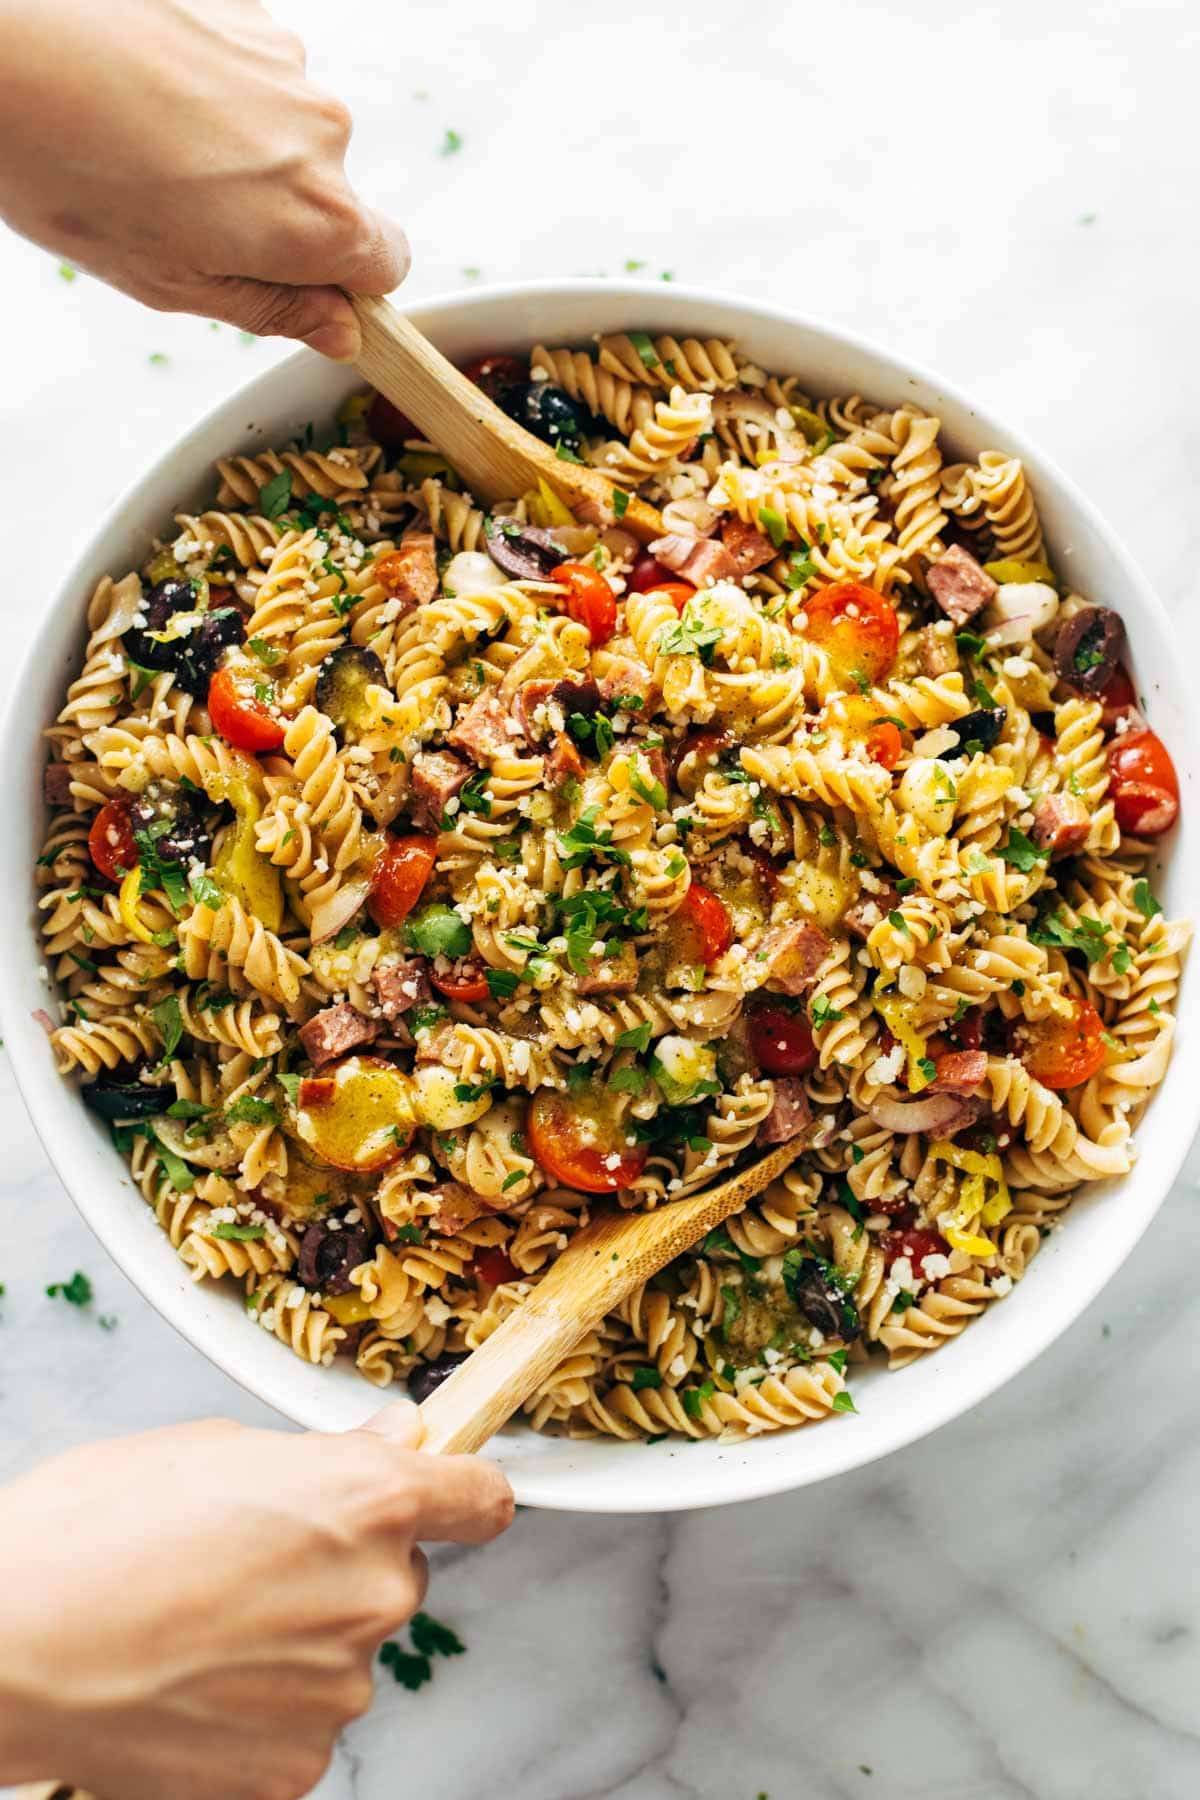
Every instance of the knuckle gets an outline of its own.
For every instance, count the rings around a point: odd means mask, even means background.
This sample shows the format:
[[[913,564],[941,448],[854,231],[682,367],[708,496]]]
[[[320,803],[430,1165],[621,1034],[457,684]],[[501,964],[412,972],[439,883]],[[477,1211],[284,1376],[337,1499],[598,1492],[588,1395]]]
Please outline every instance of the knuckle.
[[[348,143],[352,133],[353,123],[350,109],[340,97],[320,90],[313,90],[314,109],[335,139],[343,144]]]
[[[331,1698],[340,1723],[344,1724],[364,1714],[369,1708],[372,1702],[374,1691],[373,1683],[369,1673],[361,1668],[342,1679],[336,1688]]]

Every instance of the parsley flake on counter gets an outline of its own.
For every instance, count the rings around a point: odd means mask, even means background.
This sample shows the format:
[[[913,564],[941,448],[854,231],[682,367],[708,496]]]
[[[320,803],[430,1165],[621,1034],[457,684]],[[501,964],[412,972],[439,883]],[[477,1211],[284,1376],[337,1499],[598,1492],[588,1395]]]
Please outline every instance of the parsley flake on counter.
[[[61,1297],[71,1305],[81,1308],[88,1306],[93,1298],[93,1287],[88,1277],[82,1272],[77,1270],[69,1281],[53,1283],[46,1287],[45,1292],[48,1297]]]
[[[409,1627],[413,1648],[411,1652],[394,1639],[386,1641],[379,1650],[379,1663],[390,1670],[394,1680],[411,1692],[417,1691],[433,1678],[433,1658],[458,1656],[466,1653],[466,1646],[454,1631],[422,1611],[412,1617]]]
[[[463,146],[464,141],[460,133],[447,127],[439,153],[443,156],[448,156],[459,152]]]

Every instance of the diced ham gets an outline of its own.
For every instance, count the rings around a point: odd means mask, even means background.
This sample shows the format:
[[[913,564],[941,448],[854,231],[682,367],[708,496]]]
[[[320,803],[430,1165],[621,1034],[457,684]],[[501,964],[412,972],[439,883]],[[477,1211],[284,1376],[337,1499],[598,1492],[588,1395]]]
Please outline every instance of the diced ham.
[[[923,674],[935,679],[956,669],[958,665],[956,650],[952,637],[932,626],[924,626],[918,634],[918,650]]]
[[[808,922],[772,926],[765,934],[759,947],[759,954],[766,956],[769,971],[768,980],[775,989],[791,996],[802,994],[812,983],[820,967],[832,948],[831,941],[823,930]]]
[[[455,1235],[477,1219],[485,1209],[485,1204],[473,1191],[457,1181],[447,1180],[427,1191],[427,1199],[436,1202],[436,1210],[429,1220],[430,1230],[443,1235]]]
[[[586,772],[584,763],[573,741],[564,732],[556,732],[551,750],[544,760],[543,779],[548,787],[556,789],[570,779],[581,780]]]
[[[72,797],[71,792],[72,769],[70,764],[65,762],[51,762],[43,769],[43,794],[46,803],[51,806],[63,806],[71,804]]]
[[[669,534],[649,544],[649,552],[661,563],[698,587],[720,579],[729,579],[738,573],[735,561],[724,545],[711,539],[695,538],[679,534]]]
[[[752,526],[735,517],[727,517],[721,522],[720,533],[722,542],[734,564],[736,576],[742,578],[771,562],[777,553],[769,537]]]
[[[849,934],[861,941],[865,941],[876,924],[897,906],[900,897],[893,887],[882,885],[878,894],[864,894],[843,913],[842,924]]]
[[[447,735],[447,743],[463,751],[481,766],[512,750],[514,733],[518,728],[494,692],[485,689],[460,715]]]
[[[982,1050],[965,1050],[945,1053],[935,1059],[936,1078],[924,1091],[930,1094],[972,1094],[986,1078],[988,1062],[987,1054]]]
[[[797,1136],[810,1124],[812,1116],[811,1106],[800,1077],[776,1077],[773,1082],[774,1100],[771,1111],[758,1129],[755,1141],[762,1145],[778,1145],[788,1142]]]
[[[438,587],[435,539],[430,532],[410,531],[404,535],[398,548],[388,558],[388,593],[390,598],[399,600],[403,613],[429,601],[436,595]]]
[[[575,991],[581,996],[599,995],[634,992],[637,986],[638,972],[636,952],[632,944],[624,943],[616,955],[596,958],[592,963],[588,974],[577,978]]]
[[[417,1005],[428,1005],[433,997],[424,962],[414,958],[389,963],[375,968],[371,976],[371,985],[384,1018],[392,1023]]]
[[[942,611],[958,626],[965,624],[993,599],[998,590],[997,584],[970,553],[959,545],[954,545],[928,567],[926,574],[928,588]]]
[[[651,695],[653,683],[652,672],[639,660],[614,655],[609,663],[607,672],[601,680],[599,686],[600,693],[605,702],[624,698],[637,699],[645,705]]]
[[[435,831],[440,831],[446,803],[460,791],[472,773],[471,766],[453,753],[440,751],[421,751],[412,760],[411,810],[414,823]]]
[[[378,1033],[378,1024],[347,1003],[339,1003],[318,1013],[299,1030],[299,1036],[305,1051],[314,1067],[319,1068],[364,1044],[373,1042]]]
[[[1043,796],[1035,805],[1032,832],[1033,842],[1040,848],[1049,849],[1052,856],[1074,853],[1085,845],[1090,829],[1090,820],[1087,808],[1082,799],[1068,793],[1057,793]]]

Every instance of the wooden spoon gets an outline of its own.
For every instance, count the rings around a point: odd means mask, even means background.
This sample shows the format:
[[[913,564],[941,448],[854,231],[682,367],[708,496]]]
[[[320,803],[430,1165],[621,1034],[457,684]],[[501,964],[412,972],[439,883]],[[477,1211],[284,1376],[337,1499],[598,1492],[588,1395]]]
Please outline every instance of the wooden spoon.
[[[603,526],[617,520],[644,543],[665,533],[660,513],[641,499],[628,495],[600,470],[558,458],[556,452],[510,418],[459,371],[385,299],[349,295],[361,327],[362,347],[357,366],[370,383],[409,417],[445,455],[475,497],[489,504],[521,495],[543,479],[581,521]]]
[[[431,1394],[421,1407],[425,1450],[446,1453],[474,1452],[501,1428],[589,1330],[639,1286],[759,1193],[796,1158],[803,1146],[797,1140],[770,1151],[756,1163],[706,1191],[643,1213],[607,1212],[578,1233],[522,1305]]]

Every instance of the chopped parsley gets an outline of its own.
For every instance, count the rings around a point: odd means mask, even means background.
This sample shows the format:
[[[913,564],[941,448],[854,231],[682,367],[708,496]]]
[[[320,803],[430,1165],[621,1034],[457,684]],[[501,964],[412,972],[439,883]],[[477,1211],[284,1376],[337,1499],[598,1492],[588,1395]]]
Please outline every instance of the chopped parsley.
[[[836,1395],[832,1403],[832,1411],[842,1413],[858,1413],[851,1395],[848,1390],[844,1390]]]
[[[491,1092],[494,1082],[491,1076],[479,1084],[459,1083],[454,1086],[454,1098],[461,1103],[473,1103]]]
[[[1162,907],[1154,895],[1147,880],[1141,877],[1133,884],[1132,897],[1135,905],[1147,921],[1162,913]]]
[[[993,711],[998,710],[998,703],[993,694],[981,680],[975,679],[972,685],[972,695],[982,708]]]
[[[219,885],[207,871],[201,871],[190,878],[189,887],[193,900],[211,910],[219,911],[224,902],[224,895]]]
[[[703,1403],[715,1393],[715,1383],[711,1380],[706,1380],[697,1387],[683,1390],[680,1397],[685,1411],[691,1419],[698,1421],[703,1417]]]
[[[260,512],[265,518],[273,520],[281,516],[289,504],[292,494],[293,479],[291,469],[285,468],[272,477],[260,490],[259,497]]]
[[[1040,848],[1019,828],[1012,826],[1006,843],[1000,847],[999,853],[1003,861],[1023,873],[1028,873],[1040,862],[1048,862],[1050,854],[1049,848]]]
[[[701,618],[691,616],[691,601],[679,619],[660,633],[657,648],[660,654],[671,656],[695,655],[706,668],[711,665],[713,650],[720,641],[722,634],[720,626],[706,626]]]
[[[68,1281],[52,1283],[45,1288],[47,1297],[61,1297],[71,1305],[82,1308],[88,1306],[93,1298],[93,1289],[89,1278],[82,1272],[77,1270]]]
[[[445,132],[444,138],[439,150],[439,155],[446,156],[458,153],[463,146],[464,140],[459,132],[448,127]]]
[[[223,1220],[208,1228],[208,1235],[221,1240],[246,1241],[253,1241],[261,1239],[265,1236],[265,1228],[261,1225],[245,1225]]]
[[[1030,928],[1029,935],[1032,942],[1047,946],[1080,951],[1090,965],[1102,960],[1108,953],[1109,946],[1106,926],[1103,920],[1081,917],[1077,926],[1070,926],[1060,909],[1052,914],[1047,914],[1034,921]]]
[[[642,1053],[648,1048],[653,1026],[647,1021],[642,1024],[620,1033],[615,1040],[615,1048],[629,1048]]]
[[[243,1095],[226,1110],[225,1117],[227,1123],[246,1123],[258,1125],[279,1123],[279,1114],[276,1108],[268,1102],[249,1095]]]
[[[171,1061],[183,1035],[183,1025],[178,997],[172,993],[156,1004],[150,1010],[151,1018],[162,1039],[163,1049],[159,1067],[165,1066]]]
[[[660,1372],[656,1367],[640,1366],[632,1371],[631,1383],[632,1391],[637,1392],[648,1388],[659,1389],[662,1385],[662,1377]]]
[[[650,371],[656,370],[660,361],[652,339],[645,331],[635,330],[627,334],[631,343],[637,352],[645,368]]]
[[[493,998],[504,999],[510,998],[515,992],[519,984],[520,977],[517,972],[503,969],[489,968],[485,977],[490,994]]]
[[[811,1023],[818,1028],[838,1022],[844,1018],[844,1012],[833,1006],[826,995],[821,994],[814,999],[810,1012]]]

